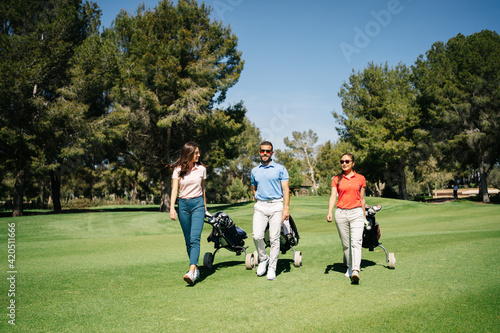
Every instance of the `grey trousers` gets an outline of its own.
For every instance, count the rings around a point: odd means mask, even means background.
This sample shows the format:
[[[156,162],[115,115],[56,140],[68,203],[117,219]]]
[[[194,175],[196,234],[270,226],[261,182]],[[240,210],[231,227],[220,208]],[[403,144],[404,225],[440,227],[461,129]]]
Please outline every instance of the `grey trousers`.
[[[362,207],[351,209],[343,209],[337,208],[335,212],[335,220],[342,245],[347,264],[350,269],[360,271],[362,244],[362,240],[365,220]]]

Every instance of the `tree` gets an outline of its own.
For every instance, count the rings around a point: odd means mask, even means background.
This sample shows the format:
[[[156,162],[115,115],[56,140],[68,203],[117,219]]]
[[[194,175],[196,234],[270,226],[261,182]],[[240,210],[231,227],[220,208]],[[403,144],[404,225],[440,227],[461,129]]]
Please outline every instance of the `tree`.
[[[240,175],[241,181],[249,184],[249,179],[247,175],[243,174],[248,166],[248,161],[245,157],[250,157],[250,152],[256,151],[255,145],[252,149],[249,145],[255,138],[246,136],[259,132],[248,121],[245,117],[246,109],[241,102],[225,109],[219,110],[214,110],[211,114],[199,117],[196,130],[190,130],[196,133],[196,139],[200,144],[203,156],[203,161],[207,166],[207,174],[206,191],[207,201],[212,202],[221,202],[224,198],[228,188],[234,179],[233,176]],[[228,167],[234,166],[234,162],[241,154],[243,154],[241,162],[238,166],[242,168],[240,171],[231,170],[235,173],[230,173]],[[248,139],[251,141],[244,141]]]
[[[426,57],[421,55],[413,68],[415,84],[419,91],[419,102],[424,112],[426,121],[423,128],[433,135],[434,139],[440,143],[440,148],[446,152],[445,156],[454,156],[462,165],[462,170],[477,169],[480,173],[482,201],[489,202],[487,179],[488,175],[500,158],[500,36],[495,32],[484,30],[479,33],[467,36],[459,34],[446,43],[437,42],[426,53]]]
[[[272,159],[276,159],[280,163],[285,166],[288,172],[289,176],[289,185],[290,191],[297,194],[299,190],[304,183],[303,166],[301,160],[295,157],[293,152],[290,150],[283,150],[277,149]]]
[[[59,96],[56,101],[52,103],[48,113],[50,125],[47,135],[52,139],[46,140],[46,167],[50,172],[52,198],[55,212],[61,209],[60,198],[60,190],[62,179],[65,175],[75,169],[76,164],[84,166],[86,170],[84,174],[88,185],[85,192],[86,196],[92,201],[92,191],[96,172],[99,165],[106,159],[112,160],[116,153],[112,151],[112,147],[117,147],[116,141],[122,136],[116,119],[115,114],[108,113],[111,100],[109,96],[112,85],[118,74],[118,66],[113,45],[94,31],[82,44],[75,48],[74,54],[70,61],[71,66],[68,71],[69,82],[65,87],[58,89]]]
[[[15,170],[15,176],[13,216],[22,215],[25,183],[26,177],[32,170],[33,163],[44,159],[51,153],[45,150],[56,138],[50,136],[53,117],[52,107],[59,97],[58,89],[68,84],[68,68],[76,47],[98,28],[100,12],[96,4],[87,2],[83,5],[80,0],[5,0],[0,8],[0,92],[0,147],[2,163]]]
[[[319,180],[319,195],[327,195],[331,193],[331,183],[334,176],[340,173],[342,169],[339,162],[343,154],[347,153],[351,153],[355,156],[356,160],[355,170],[359,171],[362,165],[360,157],[351,144],[342,140],[333,143],[329,141],[317,147],[317,152],[315,164],[316,168],[316,174]]]
[[[228,192],[228,196],[233,201],[252,197],[251,184],[251,171],[255,164],[259,162],[259,150],[261,139],[259,129],[245,117],[242,123],[243,129],[239,134],[230,140],[231,145],[237,147],[236,157],[228,160],[223,166],[218,168],[207,180],[207,195],[212,200],[222,203],[220,193]],[[236,178],[240,181],[246,189],[245,195],[237,199],[236,195],[243,192],[230,190],[229,186],[235,186],[240,184],[235,182]],[[235,107],[239,107],[242,103],[238,103]],[[211,181],[216,178],[218,181]]]
[[[369,179],[383,179],[390,182],[390,175],[395,174],[397,178],[400,198],[407,200],[406,181],[405,169],[416,145],[415,143],[421,138],[419,130],[419,110],[416,100],[416,93],[410,80],[411,72],[405,65],[399,64],[395,68],[391,68],[386,64],[382,66],[371,63],[361,72],[351,74],[349,81],[342,85],[339,96],[342,100],[343,114],[333,113],[340,126],[337,130],[342,138],[354,145],[355,148],[366,153],[364,161],[371,164],[370,173],[365,175]]]
[[[224,27],[222,23],[210,20],[210,8],[193,0],[179,0],[175,6],[171,1],[164,0],[158,3],[154,11],[146,10],[142,4],[134,17],[122,11],[116,19],[111,32],[119,47],[121,55],[121,77],[114,89],[115,110],[129,115],[129,128],[127,136],[130,152],[138,157],[145,171],[159,176],[161,183],[162,201],[160,211],[169,211],[170,200],[171,169],[164,166],[171,164],[176,157],[178,151],[186,141],[199,139],[205,127],[215,123],[223,124],[232,135],[236,129],[237,119],[223,111],[212,108],[225,100],[227,90],[236,83],[243,68],[241,52],[237,50],[237,39],[228,27]],[[210,142],[199,142],[209,147]],[[224,134],[224,127],[219,134]]]
[[[304,164],[307,171],[305,173],[305,177],[310,180],[312,184],[312,188],[313,192],[316,192],[318,187],[316,180],[314,167],[315,157],[315,147],[314,147],[317,142],[318,138],[317,134],[310,130],[308,131],[300,132],[296,131],[292,132],[293,139],[290,140],[288,137],[284,137],[284,142],[287,147],[290,148],[295,157],[303,161]]]

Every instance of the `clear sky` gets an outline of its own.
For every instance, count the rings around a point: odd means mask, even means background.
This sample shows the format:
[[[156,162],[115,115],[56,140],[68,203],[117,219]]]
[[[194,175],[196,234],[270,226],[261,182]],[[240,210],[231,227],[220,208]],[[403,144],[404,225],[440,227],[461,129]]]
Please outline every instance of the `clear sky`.
[[[227,94],[226,104],[234,104],[242,100],[248,111],[247,116],[260,130],[264,139],[271,140],[276,148],[284,149],[283,137],[291,137],[293,131],[305,131],[312,129],[319,137],[318,144],[339,139],[331,111],[342,112],[338,93],[342,84],[347,81],[351,73],[363,70],[368,63],[396,65],[400,62],[410,66],[436,42],[445,42],[458,34],[468,35],[487,29],[500,33],[500,0],[494,0],[321,0],[208,0],[204,2],[213,8],[212,16],[230,26],[238,38],[245,65],[239,81]],[[108,27],[122,8],[133,15],[141,0],[96,0],[102,11],[101,22],[104,27]],[[159,0],[145,0],[146,7],[153,9]]]

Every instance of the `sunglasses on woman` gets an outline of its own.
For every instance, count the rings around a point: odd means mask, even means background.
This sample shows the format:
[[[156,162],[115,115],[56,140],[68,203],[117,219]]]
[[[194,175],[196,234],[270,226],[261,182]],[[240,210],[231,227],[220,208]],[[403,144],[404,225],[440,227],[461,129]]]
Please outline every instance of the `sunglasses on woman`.
[[[351,161],[352,160],[340,160],[340,164],[349,164]]]

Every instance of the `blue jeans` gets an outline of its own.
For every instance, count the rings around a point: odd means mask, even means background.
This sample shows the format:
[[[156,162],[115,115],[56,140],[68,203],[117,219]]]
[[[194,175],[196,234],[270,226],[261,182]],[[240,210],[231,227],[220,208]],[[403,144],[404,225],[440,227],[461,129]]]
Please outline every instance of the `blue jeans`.
[[[204,224],[205,208],[204,201],[202,196],[190,199],[179,199],[179,213],[178,215],[182,230],[184,235],[187,252],[190,260],[190,265],[198,265],[198,262],[200,254],[200,239]]]

